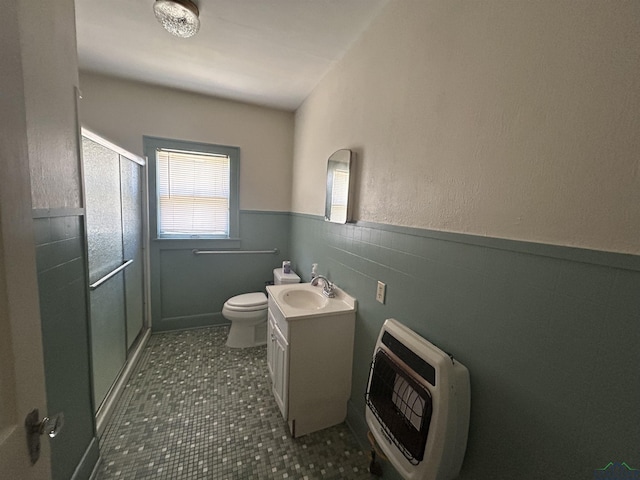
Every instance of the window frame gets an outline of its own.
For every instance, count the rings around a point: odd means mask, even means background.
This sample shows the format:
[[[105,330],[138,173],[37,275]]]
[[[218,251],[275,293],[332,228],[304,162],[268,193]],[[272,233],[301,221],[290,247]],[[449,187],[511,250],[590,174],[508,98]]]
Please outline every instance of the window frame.
[[[149,220],[150,232],[153,240],[174,242],[180,240],[188,240],[192,242],[206,241],[207,244],[212,242],[219,243],[227,243],[223,246],[235,247],[239,240],[239,191],[240,147],[204,143],[184,140],[170,139],[158,137],[143,136],[144,153],[147,158],[149,194]],[[159,198],[157,157],[156,153],[158,149],[176,150],[226,156],[230,159],[229,225],[228,236],[220,235],[171,234],[160,235],[159,230],[160,202]]]

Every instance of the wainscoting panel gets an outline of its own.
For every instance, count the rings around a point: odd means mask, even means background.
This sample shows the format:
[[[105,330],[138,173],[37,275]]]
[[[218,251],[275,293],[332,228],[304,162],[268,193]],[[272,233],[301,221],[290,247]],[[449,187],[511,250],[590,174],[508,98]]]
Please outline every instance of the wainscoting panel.
[[[86,292],[88,282],[85,269],[83,217],[60,212],[39,210],[34,212],[34,223],[36,250],[47,398],[49,413],[65,412],[65,425],[60,434],[50,441],[52,453],[52,474],[54,480],[64,480],[72,478],[77,467],[82,464],[84,469],[74,477],[79,480],[88,478],[99,456],[97,442],[94,436],[94,422],[91,392],[89,341]]]
[[[478,480],[498,478],[593,478],[593,471],[615,461],[625,461],[633,467],[640,468],[640,408],[640,378],[637,373],[640,357],[640,257],[635,256],[366,223],[334,225],[314,216],[293,214],[291,222],[291,258],[295,269],[309,282],[311,263],[319,263],[319,271],[358,299],[353,379],[348,421],[363,442],[366,431],[363,398],[376,337],[385,318],[395,318],[459,359],[470,371],[472,392],[470,435],[461,478]],[[375,301],[377,280],[387,283],[385,305]]]
[[[153,330],[159,331],[227,324],[221,313],[224,302],[232,296],[249,292],[264,291],[267,282],[273,281],[273,269],[281,266],[283,260],[289,259],[289,213],[279,212],[240,211],[240,239],[234,242],[234,250],[264,250],[279,249],[279,254],[257,254],[193,255],[193,249],[230,249],[226,244],[230,241],[202,240],[152,240],[151,251],[151,270]]]

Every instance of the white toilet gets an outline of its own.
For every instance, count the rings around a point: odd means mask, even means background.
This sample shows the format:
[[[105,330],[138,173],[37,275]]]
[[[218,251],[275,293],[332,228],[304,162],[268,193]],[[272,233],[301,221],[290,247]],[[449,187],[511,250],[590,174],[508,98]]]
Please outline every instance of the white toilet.
[[[231,326],[226,344],[230,348],[241,348],[252,347],[266,344],[268,299],[264,292],[254,292],[234,296],[226,301],[222,310],[222,315],[231,322]],[[292,269],[290,273],[284,273],[282,268],[277,268],[272,271],[274,272],[274,285],[300,283],[300,278]]]

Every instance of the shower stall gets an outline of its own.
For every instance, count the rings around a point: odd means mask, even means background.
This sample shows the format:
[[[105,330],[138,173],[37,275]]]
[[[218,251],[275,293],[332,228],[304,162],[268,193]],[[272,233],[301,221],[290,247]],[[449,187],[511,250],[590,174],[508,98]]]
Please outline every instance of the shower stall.
[[[82,147],[84,190],[86,202],[86,232],[88,257],[90,328],[94,408],[96,412],[98,431],[102,431],[112,405],[118,395],[118,380],[126,376],[127,368],[132,366],[148,330],[147,311],[147,274],[146,247],[147,233],[145,187],[146,164],[144,159],[128,152],[87,130],[82,128]]]

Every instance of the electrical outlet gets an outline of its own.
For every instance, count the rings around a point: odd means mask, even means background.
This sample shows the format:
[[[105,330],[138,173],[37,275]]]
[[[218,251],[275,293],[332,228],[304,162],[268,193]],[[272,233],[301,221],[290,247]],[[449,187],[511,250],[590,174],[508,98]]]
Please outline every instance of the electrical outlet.
[[[385,302],[386,284],[380,281],[377,282],[376,300],[380,303],[384,304]]]

